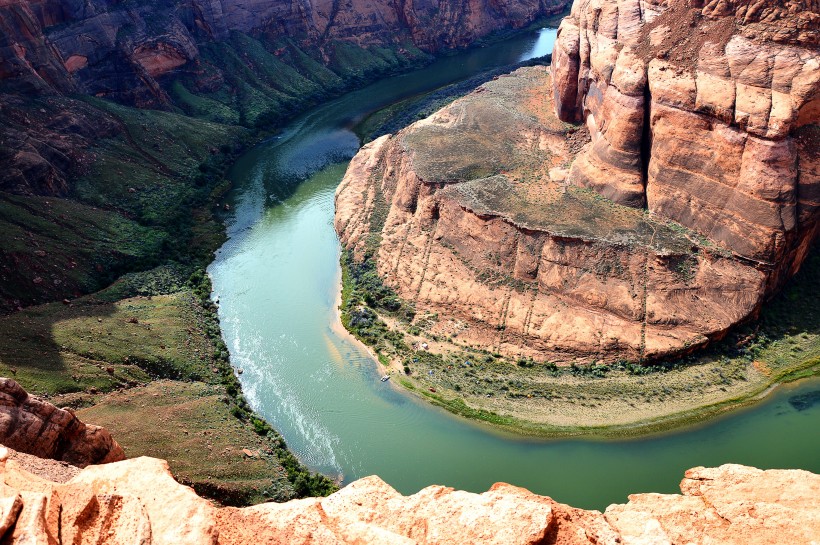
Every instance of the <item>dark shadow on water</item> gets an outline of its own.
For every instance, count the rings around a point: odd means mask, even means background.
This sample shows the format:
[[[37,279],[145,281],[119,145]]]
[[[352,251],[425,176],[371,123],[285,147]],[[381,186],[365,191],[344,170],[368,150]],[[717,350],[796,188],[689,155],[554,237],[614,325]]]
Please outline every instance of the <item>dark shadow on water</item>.
[[[811,409],[817,405],[820,405],[820,390],[810,392],[793,396],[788,399],[789,404],[796,410],[800,412]]]

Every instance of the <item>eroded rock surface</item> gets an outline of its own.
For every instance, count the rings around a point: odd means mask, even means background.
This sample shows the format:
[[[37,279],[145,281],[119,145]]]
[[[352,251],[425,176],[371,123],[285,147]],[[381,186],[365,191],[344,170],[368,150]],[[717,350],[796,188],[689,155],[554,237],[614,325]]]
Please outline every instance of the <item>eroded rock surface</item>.
[[[0,443],[27,454],[32,454],[42,458],[49,458],[66,462],[76,466],[84,467],[91,464],[99,464],[119,461],[125,459],[124,451],[104,428],[83,423],[69,410],[60,409],[45,401],[31,396],[13,380],[6,378],[0,378]]]
[[[820,16],[816,2],[754,2],[710,1],[701,9],[696,2],[669,0],[648,2],[587,0],[574,3],[572,14],[563,21],[554,53],[554,93],[557,113],[563,121],[586,121],[593,141],[574,164],[569,179],[576,184],[593,189],[619,203],[640,207],[693,229],[755,265],[766,277],[766,293],[795,272],[817,230],[820,193],[817,159],[820,111],[820,57],[817,50]]]
[[[690,8],[688,3],[578,0],[560,28],[551,70],[528,68],[488,84],[423,121],[362,149],[337,192],[336,227],[344,244],[360,259],[372,253],[380,276],[405,299],[414,302],[418,314],[440,317],[429,333],[515,357],[523,355],[556,362],[649,360],[688,352],[724,335],[732,326],[757,314],[763,301],[798,270],[818,229],[820,196],[818,106],[820,77],[811,16],[777,10],[746,12],[745,2]],[[744,29],[766,22],[765,39],[748,37]],[[778,34],[773,27],[798,24],[799,32]],[[561,122],[586,122],[582,128]]]
[[[773,543],[810,544],[820,531],[820,511],[815,500],[820,490],[820,476],[797,470],[764,471],[737,465],[690,469],[681,484],[682,495],[637,494],[627,504],[610,506],[605,513],[577,509],[500,482],[481,495],[433,485],[411,496],[403,496],[377,477],[362,478],[329,497],[297,500],[282,504],[268,503],[246,508],[218,508],[173,480],[164,461],[148,457],[86,468],[64,485],[29,474],[1,448],[0,453],[0,537],[7,543],[93,543],[100,545],[120,543],[163,544],[269,544],[407,544],[529,544],[598,545],[664,543]]]

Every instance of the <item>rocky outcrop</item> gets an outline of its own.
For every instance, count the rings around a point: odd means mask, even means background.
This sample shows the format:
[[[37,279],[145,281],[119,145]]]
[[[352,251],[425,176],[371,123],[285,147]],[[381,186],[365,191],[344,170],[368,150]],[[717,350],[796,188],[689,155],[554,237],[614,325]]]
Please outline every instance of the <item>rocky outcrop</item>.
[[[680,226],[602,198],[594,192],[566,183],[566,168],[584,141],[585,131],[561,123],[553,116],[551,100],[542,93],[551,80],[547,68],[524,69],[485,85],[476,92],[390,138],[383,138],[364,148],[353,162],[337,192],[336,228],[344,245],[359,259],[372,252],[380,275],[406,300],[414,301],[419,324],[433,313],[440,317],[427,334],[454,338],[459,344],[476,345],[513,357],[523,355],[556,362],[653,358],[697,347],[753,312],[763,290],[764,276],[754,268],[731,258]],[[378,247],[372,248],[373,232],[379,233]]]
[[[703,3],[671,0],[654,2],[585,0],[575,2],[572,14],[563,21],[554,53],[554,92],[557,115],[564,121],[586,121],[593,140],[572,167],[569,180],[628,206],[645,207],[650,213],[675,221],[698,232],[743,259],[753,262],[766,275],[767,293],[797,270],[817,229],[820,201],[820,178],[817,165],[820,109],[820,58],[816,48],[820,34],[820,13],[815,2],[712,1]]]
[[[0,443],[25,453],[66,462],[79,467],[118,461],[125,459],[123,450],[105,429],[81,422],[70,410],[60,409],[45,401],[31,396],[13,380],[0,377]]]
[[[381,277],[416,307],[416,324],[438,317],[427,333],[513,357],[526,356],[555,362],[649,360],[686,353],[724,335],[732,326],[757,314],[762,303],[798,270],[820,226],[820,201],[818,103],[820,79],[810,6],[779,19],[782,10],[748,10],[740,5],[727,17],[728,3],[693,9],[687,3],[578,0],[560,28],[551,71],[523,70],[479,88],[475,93],[390,138],[372,143],[354,160],[337,194],[336,227],[344,244],[359,259],[372,254]],[[769,40],[746,37],[745,26],[766,23]],[[777,34],[773,29],[794,20],[800,31]],[[584,121],[584,128],[560,123]]]
[[[281,504],[268,503],[241,509],[216,507],[172,479],[165,462],[147,457],[87,468],[63,485],[29,474],[2,449],[0,456],[0,533],[5,543],[93,543],[100,545],[120,543],[165,544],[341,544],[491,544],[508,545],[550,543],[569,545],[600,544],[694,543],[753,544],[773,543],[810,544],[820,530],[820,511],[815,500],[820,488],[820,476],[797,470],[764,471],[737,465],[690,469],[681,484],[682,494],[641,494],[630,496],[629,504],[609,506],[604,513],[577,509],[500,482],[481,495],[433,485],[411,496],[402,496],[376,476],[359,480],[326,498],[309,498]]]

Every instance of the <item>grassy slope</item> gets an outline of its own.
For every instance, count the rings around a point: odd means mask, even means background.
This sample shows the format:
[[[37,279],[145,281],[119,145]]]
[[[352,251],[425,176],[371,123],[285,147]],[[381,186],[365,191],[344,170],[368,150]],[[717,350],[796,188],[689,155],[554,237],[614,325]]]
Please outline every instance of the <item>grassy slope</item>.
[[[269,43],[235,31],[227,41],[206,44],[201,48],[202,58],[200,70],[195,73],[181,73],[168,82],[172,97],[176,105],[189,115],[224,123],[239,124],[249,127],[265,127],[291,117],[296,113],[351,88],[359,86],[381,76],[402,71],[429,61],[430,57],[408,43],[401,48],[371,47],[365,48],[346,43],[328,44],[329,61],[327,66],[316,60],[321,55],[316,51],[305,51],[288,38]]]
[[[110,428],[129,456],[149,455],[168,459],[175,476],[205,494],[227,504],[243,505],[271,499],[284,500],[301,495],[326,493],[334,488],[328,479],[308,472],[290,454],[280,436],[251,412],[241,395],[220,336],[215,309],[207,299],[211,287],[200,273],[187,282],[179,276],[179,268],[168,267],[128,276],[105,291],[66,303],[55,303],[32,307],[0,319],[0,375],[12,377],[31,393],[45,397],[60,406],[68,405],[80,409],[81,418]],[[251,449],[252,457],[245,455],[241,449]]]
[[[225,42],[205,44],[196,74],[182,73],[165,82],[177,113],[135,109],[92,97],[50,97],[23,99],[26,121],[15,130],[26,132],[30,118],[47,133],[53,118],[75,118],[80,126],[100,127],[99,137],[89,138],[70,181],[70,195],[49,197],[0,193],[0,310],[25,309],[0,317],[0,374],[14,377],[30,392],[82,409],[89,421],[110,427],[130,455],[150,455],[169,459],[174,475],[211,497],[233,505],[329,493],[336,487],[326,477],[308,472],[288,450],[281,437],[248,409],[230,365],[214,310],[208,307],[201,277],[191,285],[187,277],[211,259],[211,254],[224,240],[224,228],[214,215],[214,205],[229,186],[222,176],[238,152],[253,140],[259,128],[290,117],[312,105],[379,76],[427,62],[429,57],[416,49],[361,48],[342,44],[330,47],[329,68],[316,60],[319,52],[306,52],[287,39],[270,45],[238,32]],[[248,458],[243,447],[260,456]],[[47,302],[65,299],[69,304]]]
[[[228,187],[221,174],[243,142],[251,138],[245,129],[205,122],[166,112],[136,110],[96,99],[44,98],[24,103],[29,115],[45,117],[70,112],[82,123],[110,127],[83,152],[82,166],[72,183],[72,191],[64,197],[0,194],[0,309],[11,309],[92,292],[107,286],[125,272],[149,269],[170,260],[191,264],[204,263],[224,237],[224,229],[212,214],[213,199]]]
[[[335,487],[327,478],[308,472],[287,449],[280,436],[248,409],[230,365],[214,310],[207,300],[211,290],[200,274],[191,284],[190,274],[208,262],[224,238],[224,226],[213,214],[215,201],[229,187],[222,174],[252,134],[246,129],[199,120],[175,113],[133,109],[97,99],[35,99],[27,104],[34,116],[48,108],[77,109],[86,121],[115,127],[87,149],[88,164],[74,182],[71,194],[63,198],[0,194],[0,298],[12,307],[29,307],[0,318],[0,374],[16,378],[29,391],[75,407],[89,407],[91,421],[121,430],[123,417],[117,391],[124,390],[143,402],[131,402],[133,423],[140,422],[142,433],[124,433],[120,440],[130,455],[150,455],[170,459],[173,472],[203,493],[227,503],[238,504],[329,493]],[[194,436],[211,429],[221,450],[249,448],[260,452],[260,458],[211,456],[206,444],[193,443],[181,450],[170,435],[147,430],[174,430],[183,423]],[[160,380],[166,409],[156,407],[154,380]],[[35,304],[67,297],[70,303]],[[194,418],[199,410],[207,419]]]

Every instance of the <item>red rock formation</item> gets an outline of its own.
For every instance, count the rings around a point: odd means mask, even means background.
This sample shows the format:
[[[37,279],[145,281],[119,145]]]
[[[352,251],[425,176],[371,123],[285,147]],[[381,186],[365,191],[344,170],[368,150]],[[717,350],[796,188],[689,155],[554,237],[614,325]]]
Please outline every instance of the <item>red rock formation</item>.
[[[687,2],[578,0],[561,26],[553,57],[550,97],[539,102],[565,122],[585,121],[592,139],[576,157],[578,134],[538,107],[532,95],[533,72],[521,71],[492,83],[386,141],[376,142],[355,159],[338,192],[336,226],[343,243],[359,258],[372,251],[380,275],[421,313],[442,316],[430,332],[515,357],[526,355],[558,362],[658,358],[687,352],[723,335],[734,325],[755,315],[763,302],[799,268],[820,225],[820,129],[817,124],[820,95],[820,58],[811,44],[811,7],[780,20],[777,11],[733,11],[741,25],[766,22],[770,34],[780,25],[803,25],[798,33],[776,34],[779,41],[752,39],[716,6],[694,9]],[[390,210],[382,225],[375,211],[384,205]],[[368,248],[375,230],[381,236],[377,248]]]
[[[392,137],[374,142],[355,158],[337,193],[336,228],[344,245],[361,259],[368,250],[374,253],[379,274],[404,298],[415,303],[417,316],[440,314],[440,320],[430,333],[446,337],[456,332],[459,342],[481,346],[512,357],[523,355],[559,362],[654,358],[689,350],[720,334],[754,311],[764,290],[764,274],[692,235],[680,226],[598,197],[595,193],[565,185],[562,166],[572,161],[575,133],[551,114],[552,104],[539,93],[550,81],[546,69],[525,69],[483,86],[480,90]],[[380,206],[390,210],[382,225],[374,224]],[[610,173],[600,179],[617,188],[620,178]],[[368,248],[373,230],[381,234],[377,248]]]
[[[69,410],[59,409],[49,403],[29,395],[13,380],[0,377],[0,443],[25,453],[67,462],[80,467],[89,465],[119,461],[125,459],[123,450],[105,429],[96,426],[84,424]]]
[[[762,470],[734,465],[689,470],[681,484],[682,495],[640,494],[631,496],[628,504],[610,506],[605,513],[577,509],[500,482],[481,495],[434,485],[406,498],[375,476],[359,480],[328,497],[297,500],[282,504],[265,504],[242,509],[216,507],[173,480],[164,461],[145,458],[86,468],[64,485],[33,476],[0,451],[0,536],[4,543],[96,544],[139,543],[146,545],[209,544],[346,545],[389,544],[404,545],[494,544],[505,545],[552,543],[560,545],[678,543],[762,544],[767,543],[809,544],[820,532],[820,511],[815,500],[820,490],[820,476],[797,470]]]
[[[349,42],[364,47],[390,45],[399,47],[411,43],[428,52],[465,46],[499,28],[524,26],[540,16],[560,12],[569,0],[442,0],[435,2],[377,2],[322,0],[306,3],[293,0],[204,0],[165,2],[146,0],[124,4],[106,1],[4,0],[0,4],[0,81],[11,80],[15,86],[63,92],[79,91],[112,97],[141,106],[166,103],[170,100],[155,79],[200,58],[199,46],[210,41],[228,39],[233,31],[263,36],[272,44],[284,38],[292,39],[307,48],[320,51],[327,59],[337,42]]]
[[[664,1],[647,10],[642,2],[636,1],[578,1],[560,29],[554,55],[554,92],[557,115],[564,121],[587,121],[593,141],[573,166],[569,179],[628,206],[645,206],[652,213],[681,223],[756,264],[768,277],[767,293],[796,270],[817,230],[820,183],[816,162],[820,113],[820,59],[816,47],[820,25],[820,12],[815,2],[710,1],[701,9],[686,1]]]

